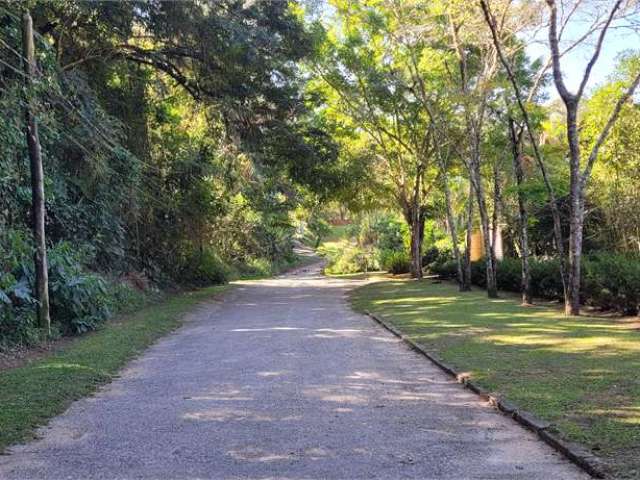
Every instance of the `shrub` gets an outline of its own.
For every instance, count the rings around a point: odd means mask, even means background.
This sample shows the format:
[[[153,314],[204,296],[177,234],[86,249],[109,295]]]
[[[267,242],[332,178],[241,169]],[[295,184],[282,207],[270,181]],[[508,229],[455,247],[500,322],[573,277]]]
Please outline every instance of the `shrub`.
[[[179,281],[184,284],[199,287],[207,286],[226,283],[231,274],[230,269],[211,248],[206,248],[202,249],[192,249],[186,253],[179,268]]]
[[[331,230],[330,226],[326,220],[317,215],[312,215],[310,219],[308,220],[307,227],[313,238],[311,244],[312,248],[317,248],[320,244],[323,238],[330,234]]]
[[[132,288],[108,282],[101,276],[87,270],[85,266],[93,260],[91,251],[85,248],[74,246],[67,242],[61,242],[50,248],[48,253],[49,267],[50,312],[54,330],[67,334],[82,333],[96,328],[123,304],[120,300],[131,294]],[[2,240],[2,272],[0,276],[0,342],[5,346],[17,344],[28,345],[36,343],[41,340],[42,334],[37,327],[35,315],[36,300],[34,292],[35,276],[32,255],[32,246],[24,232],[13,232]]]
[[[455,260],[447,260],[445,261],[432,263],[429,268],[431,273],[442,277],[451,279],[456,277],[457,273],[457,266]]]
[[[27,233],[20,230],[8,230],[3,232],[0,238],[0,347],[5,347],[16,344],[30,345],[36,343],[40,340],[41,334],[36,326],[35,307],[36,302],[30,281],[33,275],[33,246]]]
[[[99,275],[85,271],[83,264],[86,259],[83,251],[76,248],[66,242],[62,242],[49,251],[49,284],[51,307],[51,316],[54,322],[60,325],[64,333],[82,333],[94,329],[112,314],[112,304],[107,286],[107,282]]]
[[[381,214],[372,214],[361,217],[358,223],[352,224],[349,230],[350,236],[357,239],[358,246],[371,246],[380,250],[390,250],[399,251],[404,250],[408,244],[409,238],[409,231],[408,227],[404,221],[396,215],[388,213]]]
[[[379,254],[379,263],[381,268],[395,275],[398,274],[409,273],[411,264],[409,256],[405,251],[383,250]]]
[[[630,315],[637,314],[640,309],[640,257],[633,255],[602,253],[595,253],[583,257],[581,294],[583,303],[602,309],[613,310]],[[530,265],[532,293],[534,297],[557,300],[563,300],[563,286],[561,281],[559,259],[542,259],[530,258]],[[498,286],[500,290],[519,292],[521,288],[521,264],[518,258],[506,258],[498,263],[497,276]],[[454,279],[456,275],[456,266],[454,260],[441,263],[434,263],[431,267],[431,272],[446,278]],[[484,260],[472,262],[472,283],[482,287],[486,285]]]
[[[530,263],[531,285],[532,295],[536,297],[557,300],[562,300],[564,295],[562,281],[560,273],[560,262],[556,259],[539,259],[531,258]]]
[[[614,309],[626,314],[637,314],[640,306],[640,260],[637,256],[603,253],[588,255],[583,263],[582,294],[584,302],[603,309]]]
[[[506,258],[499,262],[497,273],[497,284],[499,289],[510,291],[519,291],[521,287],[521,261],[517,258]]]
[[[378,268],[374,255],[370,252],[359,247],[353,246],[346,246],[345,248],[328,254],[328,264],[325,268],[325,272],[329,274],[348,274],[374,270]]]
[[[451,251],[445,250],[441,250],[433,245],[423,253],[422,260],[422,266],[431,269],[432,265],[439,264],[452,260],[452,256]]]

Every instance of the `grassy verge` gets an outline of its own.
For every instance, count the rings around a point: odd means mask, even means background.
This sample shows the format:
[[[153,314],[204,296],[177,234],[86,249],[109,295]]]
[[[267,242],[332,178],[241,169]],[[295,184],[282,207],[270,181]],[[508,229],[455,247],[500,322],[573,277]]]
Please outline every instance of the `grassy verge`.
[[[227,289],[228,285],[207,288],[189,293],[178,294],[158,303],[108,322],[98,331],[76,339],[61,350],[45,358],[36,360],[24,366],[0,372],[0,453],[9,445],[30,438],[33,434],[34,429],[65,410],[71,402],[92,393],[101,385],[109,382],[122,366],[159,338],[181,325],[181,317],[198,303]]]
[[[448,283],[435,284],[427,280],[421,282],[409,281],[391,281],[368,285],[355,291],[351,299],[357,310],[368,310],[381,315],[399,329],[458,369],[469,373],[482,386],[505,397],[519,406],[552,423],[559,433],[567,439],[587,445],[608,464],[615,478],[640,478],[640,331],[619,320],[582,317],[565,317],[554,309],[542,307],[522,307],[513,299],[488,300],[482,291],[459,293],[455,285]]]

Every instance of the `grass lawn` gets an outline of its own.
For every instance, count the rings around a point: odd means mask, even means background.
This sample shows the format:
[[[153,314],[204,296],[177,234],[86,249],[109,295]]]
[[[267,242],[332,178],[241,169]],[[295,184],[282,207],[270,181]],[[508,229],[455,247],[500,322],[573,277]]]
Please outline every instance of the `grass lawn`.
[[[461,371],[468,372],[479,384],[553,424],[561,436],[589,447],[609,465],[615,478],[640,478],[640,331],[614,319],[579,317],[564,317],[560,312],[548,307],[522,307],[512,298],[488,300],[482,291],[462,293],[451,283],[433,283],[429,279],[421,281],[387,281],[362,287],[351,294],[354,308],[379,314],[393,325]]]
[[[92,393],[101,385],[109,382],[121,367],[160,337],[180,326],[182,316],[198,303],[228,289],[228,284],[177,295],[128,315],[124,315],[106,323],[100,330],[75,339],[61,350],[45,358],[35,360],[24,366],[0,372],[0,453],[9,445],[31,438],[35,429],[54,416],[64,412],[71,402]]]

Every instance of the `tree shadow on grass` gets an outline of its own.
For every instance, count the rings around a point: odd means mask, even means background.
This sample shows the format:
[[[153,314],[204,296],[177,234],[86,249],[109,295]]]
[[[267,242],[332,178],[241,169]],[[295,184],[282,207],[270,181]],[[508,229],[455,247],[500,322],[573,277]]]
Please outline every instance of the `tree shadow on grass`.
[[[424,282],[384,282],[363,287],[354,293],[353,302],[357,308],[370,310],[381,315],[413,339],[461,370],[467,372],[487,388],[504,395],[521,407],[555,423],[561,432],[571,440],[583,442],[608,459],[614,470],[621,472],[640,472],[640,458],[636,455],[640,439],[640,333],[613,319],[582,317],[566,317],[556,310],[546,307],[523,307],[511,299],[488,300],[482,292],[459,293],[453,284]]]

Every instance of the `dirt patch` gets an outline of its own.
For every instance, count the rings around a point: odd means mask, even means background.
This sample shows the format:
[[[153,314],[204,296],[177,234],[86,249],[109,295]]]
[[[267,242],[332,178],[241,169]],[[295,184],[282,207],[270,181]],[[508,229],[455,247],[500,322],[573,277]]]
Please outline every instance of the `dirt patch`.
[[[53,354],[76,341],[77,337],[64,337],[35,346],[31,347],[16,347],[9,350],[0,351],[0,372],[23,366],[31,362]]]

